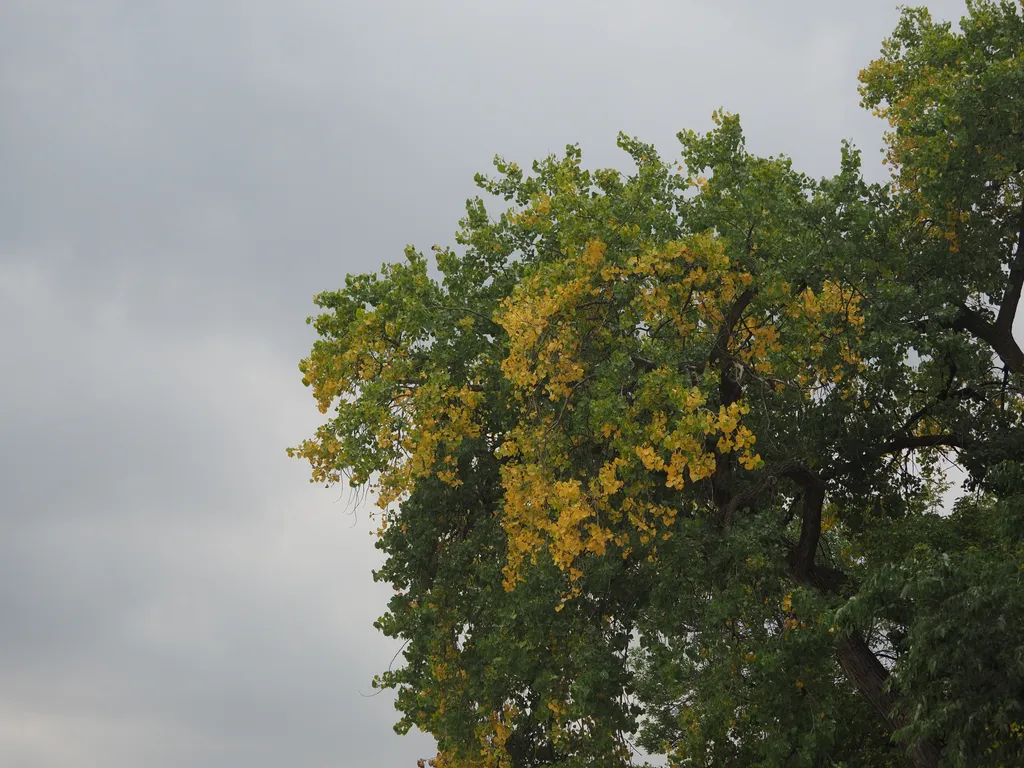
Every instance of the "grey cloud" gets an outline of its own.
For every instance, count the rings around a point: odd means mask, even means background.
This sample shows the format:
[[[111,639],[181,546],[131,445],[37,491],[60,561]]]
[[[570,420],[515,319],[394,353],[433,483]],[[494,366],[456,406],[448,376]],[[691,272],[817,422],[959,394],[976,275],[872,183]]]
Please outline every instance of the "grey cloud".
[[[31,354],[14,345],[12,397],[2,400],[5,535],[0,542],[0,677],[4,682],[0,703],[24,729],[0,737],[0,760],[9,765],[85,765],[114,762],[153,765],[277,765],[289,761],[310,765],[363,764],[429,751],[424,739],[404,744],[389,733],[393,717],[387,695],[366,700],[371,674],[385,667],[396,647],[373,634],[371,626],[389,592],[369,579],[379,560],[367,536],[365,509],[354,528],[335,492],[305,493],[303,468],[283,457],[283,447],[313,425],[294,371],[258,340],[214,334],[192,337],[147,335],[120,321],[117,309],[68,296],[52,276],[20,277],[22,299],[5,292],[0,321],[7,330],[20,318],[31,331]],[[82,740],[71,752],[57,742]],[[127,738],[109,740],[121,726]]]

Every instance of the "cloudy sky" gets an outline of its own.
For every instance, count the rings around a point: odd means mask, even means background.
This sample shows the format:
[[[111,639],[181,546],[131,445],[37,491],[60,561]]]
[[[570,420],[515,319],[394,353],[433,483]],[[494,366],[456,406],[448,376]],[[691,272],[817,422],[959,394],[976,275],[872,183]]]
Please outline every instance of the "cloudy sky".
[[[524,163],[580,141],[588,165],[624,165],[614,144],[619,129],[653,142],[673,156],[679,128],[706,130],[717,106],[740,113],[753,151],[790,154],[800,168],[818,176],[836,171],[842,137],[863,147],[870,176],[881,178],[878,122],[859,109],[855,78],[896,20],[895,1],[527,0],[0,0],[0,438],[0,764],[11,768],[309,766],[410,766],[432,752],[429,738],[394,736],[391,697],[365,697],[397,648],[371,628],[390,591],[370,579],[377,561],[365,507],[353,512],[342,492],[309,486],[305,467],[283,453],[315,427],[318,414],[295,369],[313,339],[304,323],[313,293],[340,285],[346,272],[372,270],[411,243],[425,249],[451,240],[475,171],[486,171],[495,152]],[[962,2],[932,2],[937,16],[959,18]]]

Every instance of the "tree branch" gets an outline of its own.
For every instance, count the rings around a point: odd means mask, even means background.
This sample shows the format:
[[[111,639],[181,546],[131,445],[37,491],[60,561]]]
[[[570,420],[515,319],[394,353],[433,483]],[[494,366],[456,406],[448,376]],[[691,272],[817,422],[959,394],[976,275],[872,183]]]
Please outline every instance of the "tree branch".
[[[801,583],[810,583],[829,592],[840,580],[823,573],[822,577],[828,584],[820,584],[816,577],[814,561],[821,535],[822,510],[825,498],[826,483],[818,474],[799,461],[788,461],[767,468],[753,486],[729,499],[726,503],[719,505],[723,526],[729,526],[739,509],[750,506],[764,493],[775,487],[779,478],[785,477],[800,485],[803,491],[800,538],[790,554],[790,567],[794,579]]]
[[[903,436],[894,439],[880,445],[876,452],[878,456],[905,450],[912,450],[937,446],[956,447],[962,447],[963,442],[957,435],[949,434],[939,434],[937,435]]]
[[[728,346],[736,326],[746,309],[757,294],[757,290],[753,288],[747,288],[733,303],[724,317],[709,358],[709,363],[713,364],[720,360],[729,359]]]
[[[729,344],[739,320],[757,293],[756,289],[748,288],[738,296],[724,316],[713,347],[708,359],[708,365],[720,364],[720,379],[719,388],[721,405],[727,406],[739,400],[743,393],[740,379],[742,368],[737,369],[732,356],[729,352]],[[732,463],[716,451],[716,467],[710,478],[712,489],[713,500],[720,512],[724,512],[730,500],[730,477],[732,473]],[[724,523],[726,515],[721,515]]]
[[[1012,333],[1012,326],[1021,297],[1022,289],[1024,285],[1024,199],[1022,201],[1018,217],[1018,229],[1016,247],[1016,252],[1010,266],[1009,281],[1003,296],[998,314],[994,326],[997,331],[1008,334]]]
[[[780,464],[767,466],[761,473],[756,483],[742,492],[735,495],[725,504],[721,511],[723,524],[727,527],[731,524],[737,512],[743,508],[751,506],[761,495],[775,487],[780,477],[784,477],[789,469],[799,466],[799,462],[785,462]]]
[[[821,535],[822,510],[824,503],[826,486],[824,480],[814,471],[799,462],[787,467],[782,474],[800,485],[804,491],[802,510],[800,538],[790,556],[790,565],[793,576],[799,582],[814,582],[814,561]]]
[[[853,632],[849,637],[839,642],[836,649],[837,658],[846,676],[866,699],[891,732],[897,731],[906,724],[906,716],[900,701],[886,687],[889,674],[860,632]],[[936,744],[929,740],[923,740],[912,747],[905,739],[902,743],[908,750],[908,756],[915,768],[934,768],[939,765],[940,752]]]
[[[635,354],[631,354],[630,357],[631,362],[639,369],[645,372],[652,372],[658,369],[659,366],[654,362],[648,359]]]
[[[964,330],[989,345],[1000,358],[1009,371],[1015,373],[1024,371],[1024,352],[1013,337],[1010,328],[1003,329],[988,321],[978,312],[961,303],[959,307],[959,312],[951,326],[954,330]],[[1012,321],[1015,308],[1006,315]],[[1019,288],[1016,296],[1019,300]],[[1002,308],[999,316],[1003,316]]]

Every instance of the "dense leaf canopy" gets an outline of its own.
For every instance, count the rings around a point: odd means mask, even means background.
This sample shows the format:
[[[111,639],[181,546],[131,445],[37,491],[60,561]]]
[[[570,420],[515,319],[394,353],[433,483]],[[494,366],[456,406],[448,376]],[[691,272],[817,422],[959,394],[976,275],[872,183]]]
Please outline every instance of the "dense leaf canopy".
[[[401,732],[415,726],[438,739],[437,766],[609,766],[643,763],[639,748],[676,766],[1020,765],[1024,751],[1024,356],[1012,330],[1024,275],[1024,20],[1019,3],[973,2],[958,30],[911,9],[861,77],[864,104],[886,119],[891,185],[865,184],[857,150],[844,145],[838,175],[817,181],[794,170],[788,158],[749,155],[737,116],[716,112],[713,131],[680,133],[681,164],[666,162],[648,144],[620,135],[636,171],[585,170],[577,146],[525,169],[500,159],[479,187],[509,207],[494,218],[479,198],[469,202],[454,249],[434,247],[436,271],[419,251],[316,298],[318,342],[300,367],[327,421],[292,453],[310,461],[316,482],[369,485],[381,506],[378,544],[388,559],[376,576],[396,591],[378,627],[405,642],[402,665],[381,674],[376,684],[397,690]],[[955,509],[942,506],[952,466],[967,480]]]

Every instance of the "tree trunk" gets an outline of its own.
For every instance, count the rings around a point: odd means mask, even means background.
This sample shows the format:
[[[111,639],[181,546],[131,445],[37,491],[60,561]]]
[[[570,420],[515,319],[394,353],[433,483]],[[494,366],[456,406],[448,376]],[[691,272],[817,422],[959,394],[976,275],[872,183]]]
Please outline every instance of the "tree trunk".
[[[905,715],[900,710],[896,700],[884,687],[889,674],[859,633],[854,633],[851,637],[840,642],[837,649],[838,660],[847,677],[867,700],[886,724],[890,732],[894,732],[905,725]],[[932,741],[922,741],[912,749],[908,749],[908,754],[915,768],[938,768],[940,753],[938,748]]]

